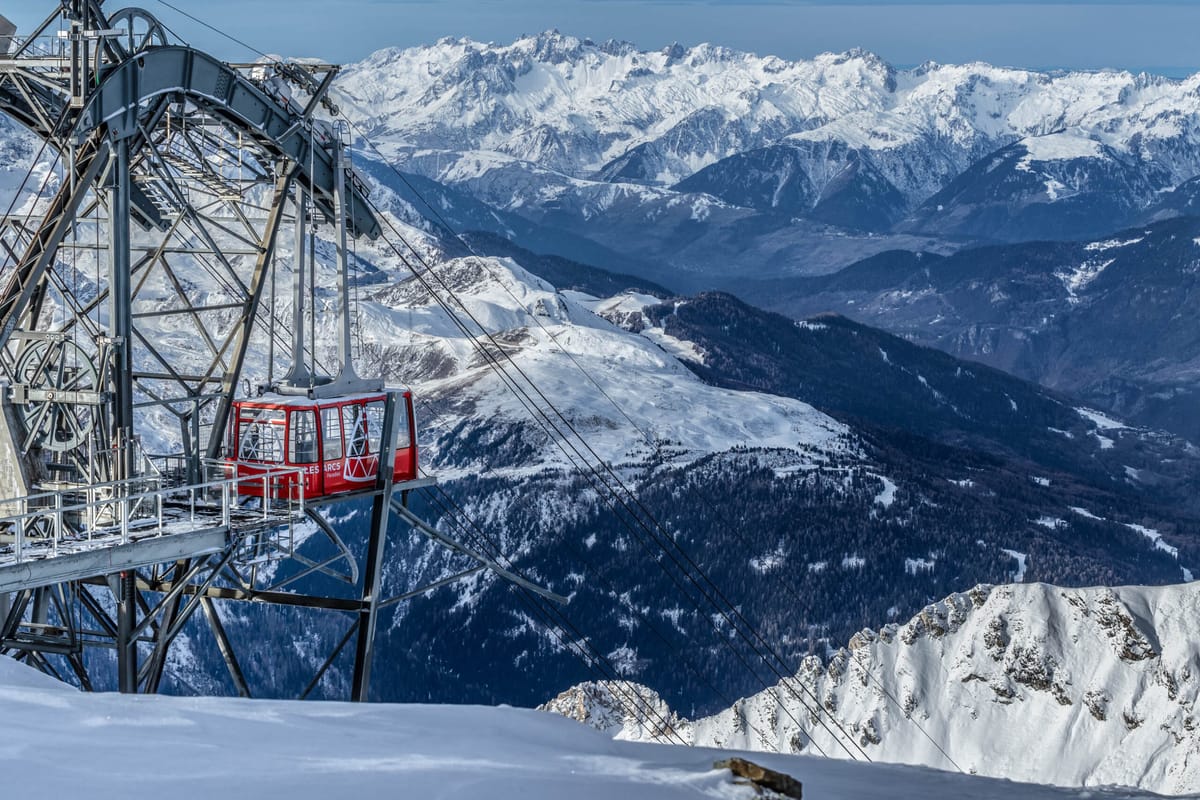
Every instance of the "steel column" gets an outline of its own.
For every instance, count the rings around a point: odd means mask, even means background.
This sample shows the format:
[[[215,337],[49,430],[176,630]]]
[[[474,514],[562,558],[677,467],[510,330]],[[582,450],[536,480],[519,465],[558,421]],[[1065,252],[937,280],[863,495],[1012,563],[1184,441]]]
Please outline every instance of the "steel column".
[[[306,230],[306,207],[305,194],[301,186],[296,186],[294,202],[296,211],[293,265],[293,287],[292,364],[282,383],[297,387],[311,385],[312,377],[305,364],[305,334],[304,286],[307,279]]]
[[[117,600],[117,642],[118,678],[119,692],[127,694],[135,694],[138,690],[138,663],[137,640],[133,633],[136,621],[136,582],[133,572],[122,572],[117,578],[118,595]]]
[[[126,480],[134,477],[132,444],[134,439],[133,424],[132,340],[133,334],[132,316],[130,196],[130,153],[128,139],[121,139],[113,143],[109,182],[110,240],[109,263],[109,300],[110,310],[109,329],[114,365],[111,376],[113,392],[112,411],[112,445],[118,451],[117,480]]]
[[[340,375],[341,380],[356,380],[352,352],[349,271],[347,248],[347,230],[348,214],[345,181],[346,177],[345,146],[339,139],[335,145],[335,174],[333,183],[335,204],[338,215],[336,239],[338,275],[338,291],[340,299],[341,330],[339,339]]]
[[[394,475],[397,393],[388,392],[382,428],[377,483],[378,494],[373,499],[370,536],[366,558],[362,599],[363,606],[359,613],[351,700],[364,703],[368,698],[375,637],[382,586],[382,575]]]

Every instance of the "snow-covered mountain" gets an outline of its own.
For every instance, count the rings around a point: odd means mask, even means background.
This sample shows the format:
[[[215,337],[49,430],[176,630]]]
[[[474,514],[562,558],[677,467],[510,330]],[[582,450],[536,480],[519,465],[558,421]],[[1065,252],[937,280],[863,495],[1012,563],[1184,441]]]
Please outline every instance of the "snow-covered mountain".
[[[462,304],[493,336],[487,347],[502,352],[545,393],[532,399],[548,414],[550,401],[648,510],[758,627],[771,631],[791,665],[873,622],[914,613],[933,597],[979,582],[1036,579],[1063,583],[1179,581],[1197,564],[1197,529],[1187,514],[1149,493],[1150,476],[1166,487],[1197,459],[1176,445],[1142,430],[1107,431],[1107,422],[1035,387],[844,321],[793,322],[766,314],[790,336],[760,335],[755,310],[702,298],[663,299],[639,292],[602,296],[558,289],[511,259],[441,256],[431,248],[430,285],[452,287]],[[714,626],[711,610],[682,595],[639,530],[623,525],[595,483],[535,421],[423,287],[380,250],[363,245],[358,254],[376,269],[359,288],[360,371],[406,382],[414,388],[426,466],[519,569],[572,599],[565,611],[624,675],[657,683],[670,702],[705,711],[761,687]],[[376,686],[380,699],[532,703],[590,673],[502,581],[479,576],[399,607],[381,638]],[[296,652],[312,658],[340,635],[334,623],[307,620],[302,637],[284,624],[241,612],[225,621],[233,637],[259,635],[265,626],[296,645],[266,654],[247,667],[251,681],[273,694],[288,693]],[[395,538],[386,580],[397,593],[458,571],[460,562],[416,536]],[[219,664],[199,658],[180,673],[187,684],[221,692]],[[414,506],[448,533],[464,536],[452,513],[419,495]],[[366,518],[350,508],[338,521],[352,540]],[[334,667],[320,691],[342,697],[346,676]],[[260,350],[248,366],[252,383],[266,367]],[[799,384],[761,379],[800,369]],[[1146,484],[1129,480],[1128,466],[1145,468]],[[564,271],[563,264],[533,260],[530,265]]]
[[[754,301],[800,317],[833,311],[1080,397],[1091,405],[1147,426],[1167,428],[1196,442],[1200,437],[1200,333],[1192,321],[1192,311],[1200,295],[1200,219],[1189,215],[1082,242],[1036,242],[974,249],[945,258],[926,253],[892,252],[859,262],[833,276],[744,286],[742,291]]]
[[[1195,97],[1200,78],[1175,81],[1121,72],[1047,74],[985,65],[927,65],[900,71],[868,52],[854,51],[792,62],[705,45],[646,53],[625,42],[595,43],[549,31],[504,46],[447,38],[430,47],[382,50],[343,73],[338,88],[356,103],[352,111],[395,150],[498,154],[490,163],[479,155],[443,161],[436,178],[463,180],[467,166],[482,173],[515,158],[580,179],[596,178],[670,186],[727,157],[770,145],[801,147],[806,143],[834,144],[877,159],[882,174],[908,199],[926,199],[983,155],[1019,140],[1074,129],[1074,137],[1094,142],[1086,152],[1029,144],[1031,165],[1100,155],[1100,144],[1165,163],[1178,183],[1200,171],[1190,148],[1175,151],[1200,124],[1200,104]],[[813,152],[807,160],[814,185],[820,185],[816,170],[831,160],[829,152]],[[911,160],[913,151],[929,154],[925,159]]]
[[[686,741],[700,745],[788,753],[820,750],[837,759],[861,752],[871,759],[1070,786],[1123,785],[1174,795],[1200,792],[1200,735],[1196,709],[1200,694],[1200,653],[1194,637],[1194,621],[1200,613],[1200,586],[1075,589],[1033,585],[980,586],[928,606],[908,622],[860,632],[827,663],[810,658],[788,682],[742,700],[718,714],[693,721],[678,719],[650,689],[637,689]],[[625,739],[662,741],[662,734],[632,712],[626,686],[593,684],[573,688],[544,706]]]
[[[596,43],[551,31],[503,45],[448,39],[423,48],[382,50],[344,72],[337,86],[350,114],[394,163],[547,229],[592,241],[649,266],[665,262],[671,268],[646,275],[683,290],[734,285],[733,276],[826,272],[886,247],[865,234],[911,250],[898,236],[926,236],[925,249],[951,248],[971,239],[1021,240],[1099,235],[1131,223],[1165,193],[1200,174],[1200,156],[1192,144],[1200,133],[1200,75],[1182,81],[1115,71],[1046,73],[1000,68],[980,63],[897,69],[869,52],[853,51],[793,62],[705,45],[644,53],[628,43]],[[585,260],[577,245],[514,230],[521,244]]]
[[[412,796],[465,800],[483,795],[496,800],[605,800],[617,796],[631,800],[667,800],[703,797],[732,800],[770,797],[714,765],[732,754],[715,750],[617,742],[574,723],[530,710],[460,706],[358,704],[123,696],[80,693],[5,657],[0,657],[0,714],[18,739],[0,752],[6,792],[33,800],[85,795],[96,800],[124,798],[138,781],[171,784],[173,797],[200,800],[227,792],[231,786],[255,796],[321,800],[333,796],[377,797]],[[1080,800],[1093,794],[909,767],[852,764],[806,757],[750,754],[757,762],[800,779],[807,797],[895,800],[899,798],[954,797],[1006,800],[1016,791],[1029,800]],[[1122,791],[1104,795],[1112,800],[1150,800],[1144,792]],[[153,751],[153,759],[135,757]]]

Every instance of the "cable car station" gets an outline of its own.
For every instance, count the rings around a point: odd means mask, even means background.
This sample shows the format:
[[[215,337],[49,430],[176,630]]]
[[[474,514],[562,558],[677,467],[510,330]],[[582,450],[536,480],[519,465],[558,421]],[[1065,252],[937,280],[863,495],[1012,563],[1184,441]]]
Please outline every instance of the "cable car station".
[[[105,14],[98,0],[57,2],[40,27],[22,36],[0,17],[0,111],[36,134],[42,148],[0,225],[0,650],[88,689],[96,688],[91,651],[116,650],[116,689],[152,693],[161,686],[169,649],[186,624],[203,615],[239,694],[253,694],[217,609],[220,602],[254,602],[322,609],[347,615],[349,629],[303,693],[311,692],[353,639],[352,699],[367,700],[377,622],[385,608],[448,581],[384,598],[382,577],[389,523],[395,517],[409,529],[474,560],[476,565],[551,599],[561,600],[424,522],[408,508],[409,493],[433,483],[420,472],[412,393],[354,373],[348,241],[382,235],[367,185],[350,165],[348,133],[329,94],[337,67],[307,63],[228,64],[177,41],[153,15],[134,7]],[[315,345],[316,228],[336,247],[338,364],[329,370]],[[322,509],[355,500],[371,504],[366,551],[334,529]],[[290,234],[292,286],[291,325],[278,324],[275,293],[280,236]],[[249,387],[246,363],[268,353],[268,380]],[[320,532],[301,543],[300,530]],[[274,379],[275,361],[287,372]]]

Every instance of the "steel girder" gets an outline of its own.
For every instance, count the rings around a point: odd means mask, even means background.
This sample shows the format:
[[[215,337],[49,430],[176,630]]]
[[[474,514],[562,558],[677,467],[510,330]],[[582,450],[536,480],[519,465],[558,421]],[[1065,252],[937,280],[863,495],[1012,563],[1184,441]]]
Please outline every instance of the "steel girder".
[[[322,134],[302,113],[283,107],[238,71],[211,56],[186,46],[165,46],[142,51],[112,69],[90,97],[74,126],[73,135],[78,142],[103,125],[113,138],[122,139],[139,135],[144,109],[151,107],[154,99],[164,96],[186,96],[189,100],[236,129],[246,132],[259,147],[279,160],[294,163],[298,182],[312,195],[317,206],[331,220],[335,215],[336,156],[333,150],[321,145]],[[382,230],[360,188],[355,190],[360,195],[349,205],[353,212],[346,221],[354,235],[377,239]]]
[[[340,214],[335,191],[342,179],[333,128],[312,118],[336,71],[316,70],[304,108],[249,73],[188,47],[164,45],[150,38],[128,49],[102,38],[100,66],[85,82],[17,55],[0,64],[0,110],[28,127],[70,164],[53,199],[39,209],[40,223],[22,223],[0,293],[0,354],[6,357],[45,337],[73,337],[86,348],[94,347],[104,386],[123,390],[95,394],[122,399],[101,442],[131,425],[132,409],[189,401],[196,401],[184,437],[193,456],[217,453],[228,405],[237,387],[253,332],[261,332],[260,307],[290,195],[300,186],[327,220]],[[281,578],[258,570],[257,554],[244,561],[242,547],[255,538],[244,531],[217,532],[202,554],[164,549],[151,564],[98,559],[90,577],[33,576],[0,592],[0,652],[17,652],[53,675],[63,659],[83,687],[92,687],[83,647],[116,648],[120,687],[125,691],[157,691],[172,641],[199,609],[204,612],[239,693],[250,693],[212,600],[240,600],[356,613],[380,603],[377,589],[366,599],[294,594],[295,581],[319,574],[354,586],[360,573],[354,553],[324,524],[333,552],[313,560],[289,552],[296,566]],[[185,344],[205,354],[189,371],[154,334],[153,322],[173,314],[195,325],[195,340]],[[361,183],[346,179],[349,232],[374,238],[381,233]],[[91,246],[80,242],[79,228],[96,231],[94,285],[81,294],[71,279],[80,275],[74,257]],[[62,0],[81,30],[109,28],[96,0]],[[197,422],[201,402],[218,411],[206,448]],[[202,269],[215,299],[197,300],[192,291]],[[100,282],[100,252],[122,273]],[[146,236],[112,236],[132,220],[146,231]],[[98,584],[111,590],[111,603],[90,593]],[[226,168],[231,158],[238,163],[236,178]],[[242,153],[251,176],[242,178]],[[113,244],[101,244],[102,226]],[[142,358],[129,360],[135,346]]]

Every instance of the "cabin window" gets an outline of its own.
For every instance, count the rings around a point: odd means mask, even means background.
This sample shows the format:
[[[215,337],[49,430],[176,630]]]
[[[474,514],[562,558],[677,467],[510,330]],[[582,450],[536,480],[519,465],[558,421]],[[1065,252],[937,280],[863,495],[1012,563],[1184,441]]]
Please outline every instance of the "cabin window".
[[[337,407],[321,408],[322,423],[323,457],[325,461],[342,459],[343,453],[341,414]]]
[[[283,460],[283,427],[284,418],[283,411],[275,409],[244,409],[245,413],[252,415],[240,417],[238,441],[238,459],[248,461],[279,462]]]
[[[386,403],[382,401],[372,401],[366,407],[366,417],[369,442],[369,452],[378,454],[381,450],[383,422],[385,415]]]
[[[289,442],[289,462],[293,464],[309,464],[318,462],[316,415],[313,410],[299,410],[291,412],[291,418]]]
[[[342,407],[342,417],[346,440],[346,457],[356,458],[365,456],[367,452],[367,435],[366,422],[362,406],[357,404],[350,404]]]
[[[408,449],[412,446],[412,439],[409,425],[410,419],[411,401],[406,399],[398,403],[396,411],[397,417],[395,424],[395,433],[396,447],[397,451]]]

